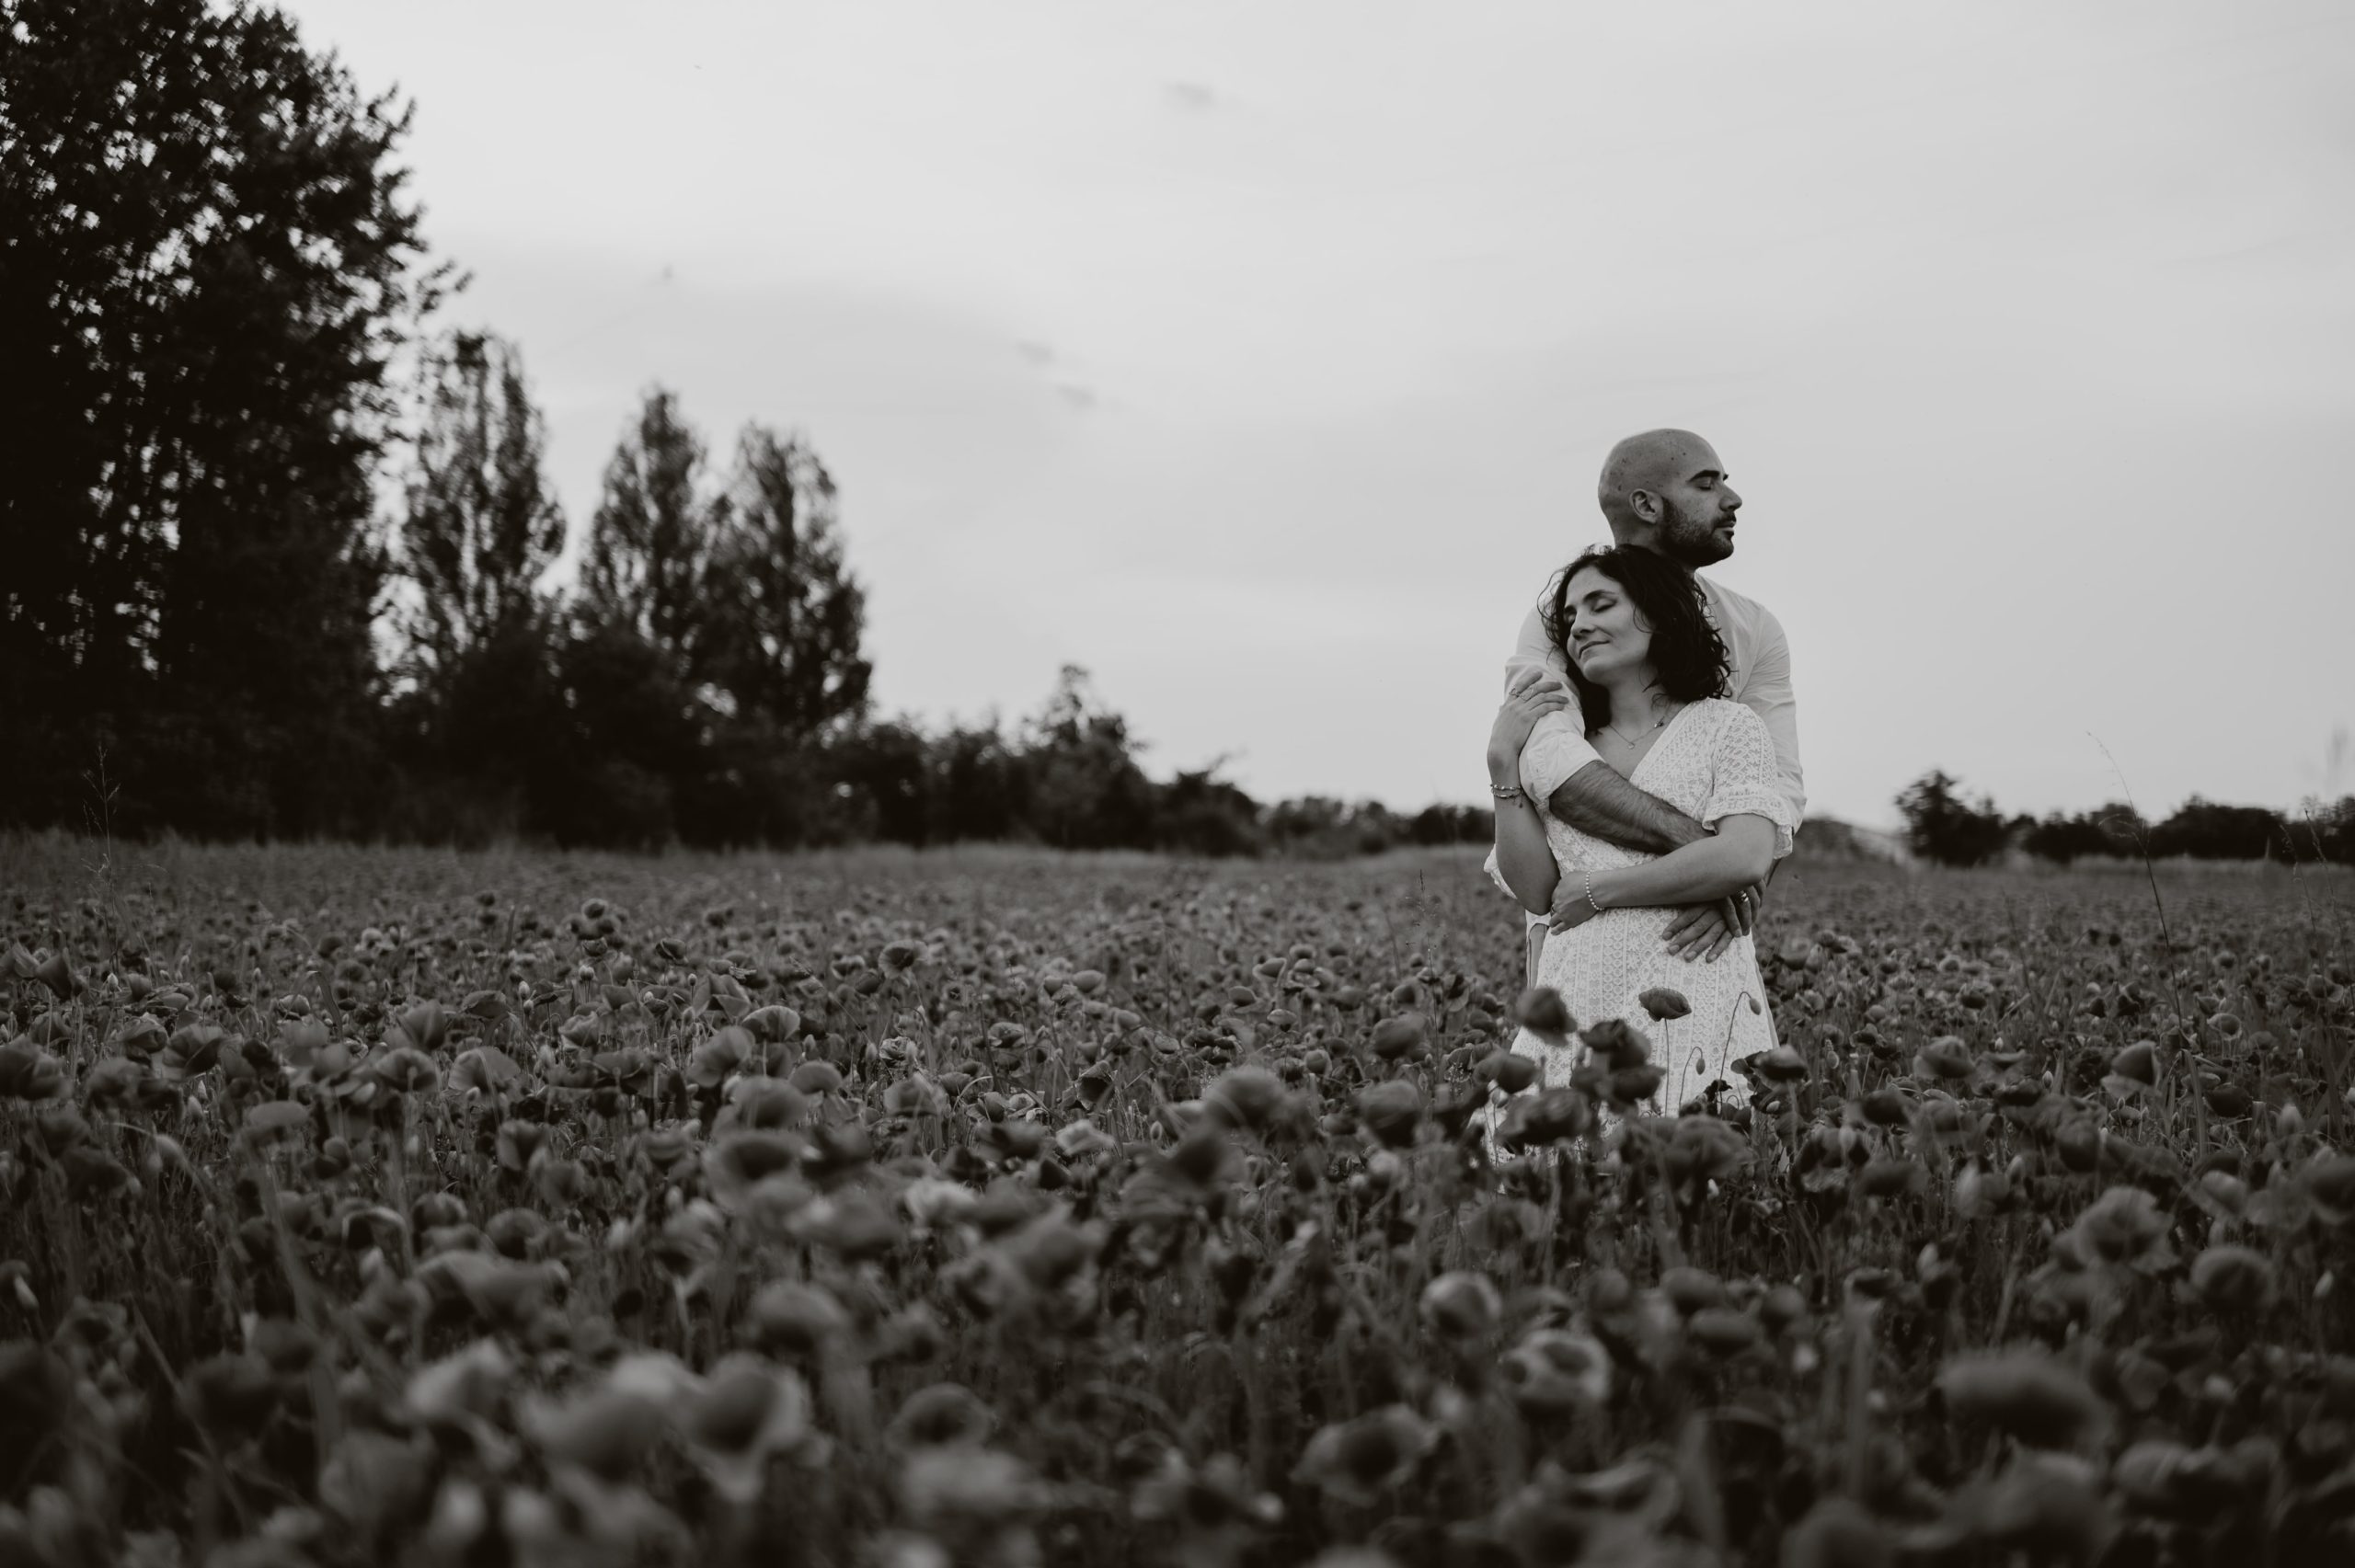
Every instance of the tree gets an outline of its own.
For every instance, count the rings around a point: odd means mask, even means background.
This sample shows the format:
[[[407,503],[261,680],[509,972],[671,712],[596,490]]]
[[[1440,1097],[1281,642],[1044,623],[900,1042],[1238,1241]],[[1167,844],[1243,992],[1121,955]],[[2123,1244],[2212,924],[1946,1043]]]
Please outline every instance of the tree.
[[[1281,801],[1266,812],[1267,835],[1281,853],[1314,859],[1334,859],[1377,853],[1396,846],[1403,835],[1402,822],[1382,804],[1369,800],[1347,803],[1329,797],[1312,795]]]
[[[538,583],[563,546],[567,525],[543,472],[544,419],[529,395],[519,350],[489,333],[454,333],[427,356],[421,379],[422,405],[396,554],[396,567],[414,589],[399,613],[408,688],[392,704],[403,786],[394,825],[414,837],[473,839],[529,827],[535,814],[531,799],[574,786],[552,644],[554,606]]]
[[[2328,806],[2317,799],[2306,801],[2292,827],[2292,837],[2294,850],[2301,858],[2310,855],[2338,864],[2355,864],[2355,795],[2348,795]]]
[[[1005,734],[994,713],[982,723],[952,726],[932,747],[936,761],[932,772],[931,837],[942,841],[997,841],[1023,836],[1045,837],[1032,828],[1034,772],[1030,757]]]
[[[212,10],[200,0],[17,0],[0,31],[0,349],[11,404],[0,425],[0,529],[10,556],[0,582],[0,709],[16,733],[0,812],[27,820],[73,820],[74,776],[111,736],[132,823],[202,832],[303,831],[350,824],[369,774],[375,675],[370,633],[384,562],[372,520],[371,468],[389,432],[385,363],[437,292],[439,275],[412,275],[423,246],[392,155],[408,122],[385,97],[362,101],[340,67],[304,50],[292,24],[272,11]]]
[[[419,589],[403,627],[426,679],[458,667],[470,655],[543,611],[539,580],[563,547],[566,521],[544,475],[545,421],[529,394],[518,349],[489,333],[454,333],[426,361],[423,420],[406,491],[407,509],[399,538],[398,566]]]
[[[2011,830],[1990,798],[1982,797],[1975,806],[1963,798],[1959,781],[1935,769],[1903,791],[1896,802],[1906,821],[1909,844],[1918,855],[1942,864],[1965,866],[1983,864],[2005,849]]]
[[[1258,854],[1262,845],[1258,802],[1238,786],[1217,776],[1222,764],[1216,761],[1197,771],[1180,771],[1169,784],[1160,789],[1156,807],[1155,847],[1192,854],[1217,857]]]
[[[682,794],[692,795],[712,759],[713,725],[720,714],[697,688],[716,528],[712,504],[703,491],[704,446],[681,418],[672,393],[652,388],[607,464],[602,498],[591,521],[571,628],[560,653],[561,677],[578,767],[586,778],[607,779],[627,807],[609,815],[598,811],[593,789],[570,804],[559,832],[571,840],[661,842],[674,835]]]
[[[679,680],[691,682],[697,672],[717,529],[712,505],[700,491],[705,452],[701,440],[679,415],[674,395],[657,386],[646,395],[634,430],[624,435],[606,468],[602,499],[592,518],[581,570],[580,610],[585,620],[610,632],[627,633],[657,650]]]
[[[913,720],[903,719],[862,726],[838,740],[831,750],[832,774],[848,796],[845,805],[849,826],[860,835],[922,847],[933,837],[933,767],[935,745]]]
[[[2177,813],[2150,829],[2149,848],[2154,856],[2183,855],[2201,859],[2292,859],[2292,839],[2282,815],[2266,807],[2226,806],[2193,795]]]
[[[1084,668],[1065,664],[1046,705],[1028,726],[1031,824],[1045,842],[1070,848],[1145,847],[1150,841],[1154,815],[1154,789],[1135,761],[1136,747],[1129,736],[1125,720],[1097,702]]]
[[[807,445],[750,424],[740,437],[736,467],[716,521],[698,673],[729,694],[738,714],[760,715],[788,738],[803,741],[865,711],[871,665],[860,655],[865,595],[845,567],[836,526],[835,486],[822,464]]]
[[[1494,832],[1493,811],[1478,807],[1434,804],[1424,808],[1407,821],[1405,831],[1409,841],[1418,845],[1433,846],[1464,843],[1485,843],[1492,841]]]
[[[649,806],[661,798],[680,834],[697,844],[794,843],[837,836],[846,829],[831,784],[849,783],[818,753],[818,739],[865,712],[869,667],[860,653],[864,596],[843,563],[831,476],[808,445],[748,426],[727,485],[715,492],[705,485],[705,447],[668,391],[655,387],[614,454],[588,537],[575,627],[565,655],[567,693],[580,753],[596,766],[633,768],[632,797]]]
[[[2073,816],[2058,813],[2021,824],[2017,837],[2021,846],[2031,853],[2066,864],[2082,856],[2130,854],[2136,849],[2146,830],[2142,818],[2130,804],[2111,802],[2091,811]]]

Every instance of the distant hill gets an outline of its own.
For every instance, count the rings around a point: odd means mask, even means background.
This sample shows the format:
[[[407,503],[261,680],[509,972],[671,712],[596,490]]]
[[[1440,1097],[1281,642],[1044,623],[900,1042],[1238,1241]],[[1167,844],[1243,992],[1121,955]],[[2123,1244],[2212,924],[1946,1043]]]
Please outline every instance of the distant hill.
[[[1810,816],[1797,838],[1795,854],[1811,859],[1841,861],[1873,861],[1901,864],[1913,864],[1914,857],[1899,834],[1828,817]]]

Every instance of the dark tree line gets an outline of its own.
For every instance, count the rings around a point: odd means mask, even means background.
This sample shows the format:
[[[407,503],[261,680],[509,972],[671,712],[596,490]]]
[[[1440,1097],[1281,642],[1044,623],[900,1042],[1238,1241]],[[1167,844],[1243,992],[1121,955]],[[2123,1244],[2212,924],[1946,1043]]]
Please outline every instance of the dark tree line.
[[[757,844],[1016,838],[1064,846],[1326,853],[1488,836],[1487,814],[1439,807],[1414,818],[1315,800],[1266,809],[1212,769],[1150,779],[1126,724],[1070,669],[1036,716],[934,729],[870,714],[862,591],[844,557],[833,479],[809,442],[752,424],[717,461],[668,390],[652,390],[617,443],[563,591],[569,525],[543,470],[544,429],[517,347],[487,331],[428,337],[423,324],[447,293],[448,269],[431,267],[398,157],[408,109],[358,94],[349,74],[270,9],[196,0],[0,0],[0,824],[213,837],[331,836],[466,842],[509,834],[569,844]]]
[[[2097,856],[2274,861],[2288,864],[2319,861],[2355,864],[2355,795],[2286,814],[2263,807],[2223,805],[2194,795],[2167,818],[2148,823],[2130,803],[2110,803],[2082,813],[2005,817],[1987,795],[1969,798],[1958,779],[1936,769],[1908,787],[1897,799],[1912,850],[1927,860],[1948,865],[1983,864],[2015,849],[2060,864]]]

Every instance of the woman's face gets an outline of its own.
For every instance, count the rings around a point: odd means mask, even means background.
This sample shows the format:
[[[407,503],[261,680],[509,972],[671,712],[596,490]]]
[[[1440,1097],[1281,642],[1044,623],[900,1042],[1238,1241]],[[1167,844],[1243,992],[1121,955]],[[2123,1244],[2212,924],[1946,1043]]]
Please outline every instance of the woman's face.
[[[1568,656],[1587,679],[1603,683],[1610,675],[1644,664],[1648,658],[1651,635],[1620,585],[1599,568],[1590,567],[1576,573],[1569,581],[1566,605]]]

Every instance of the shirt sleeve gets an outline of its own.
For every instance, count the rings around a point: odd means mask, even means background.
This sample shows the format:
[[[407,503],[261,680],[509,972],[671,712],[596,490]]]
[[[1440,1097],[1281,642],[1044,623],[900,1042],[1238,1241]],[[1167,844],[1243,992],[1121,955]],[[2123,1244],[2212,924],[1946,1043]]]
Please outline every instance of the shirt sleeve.
[[[1795,807],[1779,785],[1775,747],[1763,721],[1745,704],[1728,709],[1729,717],[1720,727],[1715,742],[1711,790],[1699,817],[1713,832],[1723,818],[1739,814],[1764,817],[1775,825],[1775,857],[1790,853],[1798,819]]]
[[[1545,633],[1541,607],[1534,603],[1523,622],[1514,648],[1505,663],[1504,688],[1509,691],[1515,678],[1530,670],[1545,670],[1561,681],[1572,697],[1568,707],[1541,718],[1524,747],[1519,773],[1523,788],[1541,807],[1559,785],[1590,761],[1601,760],[1584,738],[1584,727],[1574,688],[1568,681],[1567,662]],[[1493,884],[1510,896],[1513,896],[1500,871],[1493,846],[1482,868]],[[1526,926],[1545,922],[1547,917],[1524,911]]]
[[[1561,784],[1589,763],[1601,759],[1588,741],[1575,687],[1568,682],[1567,661],[1545,634],[1541,609],[1534,604],[1523,623],[1516,647],[1506,663],[1506,688],[1523,671],[1534,669],[1548,671],[1564,684],[1571,698],[1568,707],[1540,719],[1524,746],[1520,771],[1522,786],[1541,807]]]
[[[1762,610],[1757,656],[1737,699],[1761,720],[1771,741],[1774,758],[1773,788],[1783,796],[1788,807],[1793,830],[1804,820],[1806,800],[1799,750],[1797,708],[1788,641],[1777,618]]]

